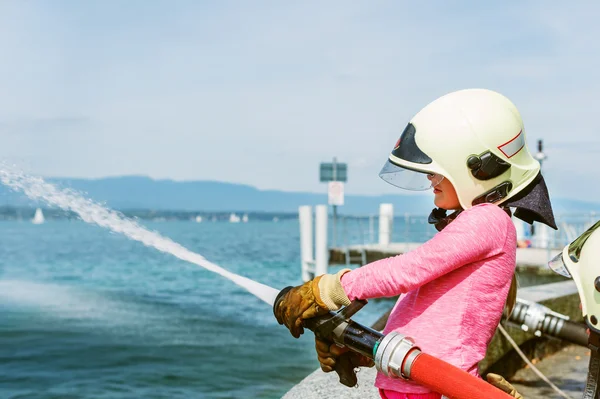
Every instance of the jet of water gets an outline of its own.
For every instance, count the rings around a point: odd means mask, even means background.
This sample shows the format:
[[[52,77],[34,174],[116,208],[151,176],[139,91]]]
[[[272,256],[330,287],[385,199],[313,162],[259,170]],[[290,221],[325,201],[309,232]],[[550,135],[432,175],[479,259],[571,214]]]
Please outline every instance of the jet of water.
[[[14,190],[22,192],[32,200],[40,200],[52,206],[76,213],[83,221],[103,227],[163,252],[168,253],[182,260],[193,263],[230,280],[265,302],[272,306],[279,291],[271,287],[228,271],[217,265],[208,261],[202,256],[187,249],[181,245],[155,232],[151,231],[134,221],[89,199],[72,189],[62,189],[37,177],[28,175],[12,166],[0,164],[0,182]]]

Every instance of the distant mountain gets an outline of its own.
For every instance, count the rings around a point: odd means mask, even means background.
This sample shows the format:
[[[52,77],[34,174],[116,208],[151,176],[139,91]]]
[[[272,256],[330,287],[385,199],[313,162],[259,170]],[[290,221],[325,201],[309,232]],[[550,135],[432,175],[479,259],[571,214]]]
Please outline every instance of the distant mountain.
[[[178,182],[171,180],[155,180],[147,177],[133,176],[124,176],[96,179],[50,178],[46,180],[63,188],[70,188],[81,192],[87,197],[116,209],[145,209],[195,211],[227,211],[250,212],[254,211],[277,212],[297,212],[299,206],[308,205],[327,204],[327,194],[319,193],[288,192],[272,190],[261,190],[248,185],[211,181],[198,181]],[[427,215],[431,209],[431,196],[392,195],[374,196],[346,195],[345,204],[339,211],[348,214],[377,214],[381,202],[393,203],[396,210],[399,214],[407,212]],[[38,204],[27,199],[23,194],[10,191],[7,187],[0,184],[0,206],[37,206]]]
[[[262,190],[247,185],[210,181],[198,181],[178,182],[170,180],[155,180],[147,177],[133,176],[124,176],[96,179],[50,178],[46,180],[65,188],[69,188],[82,192],[85,196],[106,204],[113,209],[142,209],[217,212],[231,211],[246,212],[296,212],[299,206],[323,204],[328,201],[324,193],[309,193]],[[344,206],[340,208],[340,213],[361,215],[376,214],[381,203],[393,203],[396,216],[406,213],[427,215],[433,207],[431,193],[420,195],[385,195],[377,196],[355,195],[346,195]],[[600,211],[600,204],[585,202],[576,200],[555,198],[553,202],[555,213]],[[23,194],[11,192],[7,187],[0,184],[0,206],[35,206],[40,205],[28,200]]]

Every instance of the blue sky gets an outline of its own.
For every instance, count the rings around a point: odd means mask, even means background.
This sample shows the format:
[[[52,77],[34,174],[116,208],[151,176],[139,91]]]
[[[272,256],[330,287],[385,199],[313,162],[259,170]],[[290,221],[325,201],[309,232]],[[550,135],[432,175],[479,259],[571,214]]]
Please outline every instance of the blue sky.
[[[572,3],[553,1],[510,2],[290,1],[97,1],[0,1],[0,157],[18,163],[28,171],[46,176],[93,177],[133,174],[180,180],[218,180],[251,184],[260,188],[300,191],[325,191],[318,181],[318,164],[335,156],[350,165],[347,193],[373,194],[398,192],[376,176],[407,121],[424,105],[449,91],[471,87],[485,87],[506,94],[522,112],[531,148],[539,137],[544,139],[549,158],[544,167],[552,195],[592,200],[600,196],[596,173],[600,151],[599,121],[600,65],[600,29],[596,20],[600,6],[592,1]]]

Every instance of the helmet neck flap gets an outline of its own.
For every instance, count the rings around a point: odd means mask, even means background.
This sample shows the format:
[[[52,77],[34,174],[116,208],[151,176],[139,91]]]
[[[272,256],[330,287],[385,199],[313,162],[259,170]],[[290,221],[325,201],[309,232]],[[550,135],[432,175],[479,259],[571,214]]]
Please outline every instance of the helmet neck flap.
[[[537,222],[543,223],[556,230],[558,229],[556,225],[550,200],[545,181],[540,172],[536,177],[526,188],[503,204],[504,206],[516,208],[514,216],[530,224]]]

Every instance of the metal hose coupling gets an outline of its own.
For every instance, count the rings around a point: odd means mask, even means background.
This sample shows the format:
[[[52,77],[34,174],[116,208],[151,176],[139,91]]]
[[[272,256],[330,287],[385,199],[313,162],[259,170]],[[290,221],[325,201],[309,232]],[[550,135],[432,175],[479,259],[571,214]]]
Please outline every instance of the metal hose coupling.
[[[568,317],[553,311],[546,306],[533,302],[521,299],[517,299],[514,309],[510,317],[510,321],[520,325],[523,330],[532,332],[536,336],[541,337],[543,333],[550,335],[557,336]]]
[[[396,332],[391,332],[383,338],[377,347],[375,355],[375,365],[377,370],[383,373],[387,376],[394,377],[399,377],[408,380],[410,377],[412,366],[416,358],[421,352],[420,348],[416,346],[414,340]]]
[[[543,335],[563,340],[583,346],[587,346],[588,342],[588,336],[586,332],[587,326],[582,323],[570,321],[569,317],[556,312],[540,304],[520,299],[518,299],[514,309],[508,320],[508,322],[516,325],[525,331],[529,331],[539,338]]]

